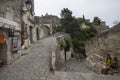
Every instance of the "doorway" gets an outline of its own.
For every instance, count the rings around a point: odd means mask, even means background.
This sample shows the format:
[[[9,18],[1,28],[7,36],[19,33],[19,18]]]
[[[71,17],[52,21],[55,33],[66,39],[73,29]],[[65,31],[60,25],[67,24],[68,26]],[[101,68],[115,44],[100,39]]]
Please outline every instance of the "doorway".
[[[32,26],[29,27],[30,31],[30,43],[34,42],[33,41],[32,29]]]
[[[7,59],[7,44],[5,43],[0,43],[0,60],[4,61],[5,63]]]
[[[37,28],[36,33],[37,37],[36,35],[37,39],[38,41],[40,39],[39,34],[39,28]]]

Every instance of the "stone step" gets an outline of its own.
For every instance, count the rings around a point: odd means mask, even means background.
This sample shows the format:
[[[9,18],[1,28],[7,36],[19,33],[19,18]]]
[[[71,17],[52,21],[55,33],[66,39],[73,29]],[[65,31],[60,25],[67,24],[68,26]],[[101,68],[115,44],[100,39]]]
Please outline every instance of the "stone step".
[[[56,71],[55,74],[56,80],[120,80],[120,77],[119,76],[109,75],[98,75],[94,73],[87,73],[73,72],[62,72]]]

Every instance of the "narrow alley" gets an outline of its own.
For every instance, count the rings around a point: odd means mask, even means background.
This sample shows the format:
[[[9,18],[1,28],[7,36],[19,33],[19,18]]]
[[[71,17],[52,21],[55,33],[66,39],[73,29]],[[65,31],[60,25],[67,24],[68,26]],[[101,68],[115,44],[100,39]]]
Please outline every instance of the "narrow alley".
[[[44,39],[39,41],[31,46],[31,47],[30,51],[25,51],[28,52],[27,54],[23,56],[14,63],[11,65],[5,66],[7,67],[0,68],[0,80],[48,80],[49,74],[49,67],[50,52],[52,47],[54,46],[55,42],[55,38],[51,37]]]
[[[86,68],[84,62],[82,63],[79,61],[78,63],[75,59],[71,59],[66,62],[66,67],[67,65],[66,71],[64,71],[64,65],[63,68],[62,66],[60,71],[55,71],[55,73],[51,73],[50,70],[50,59],[52,48],[55,46],[56,42],[56,38],[54,37],[50,37],[43,39],[37,42],[31,46],[31,48],[21,53],[25,54],[24,55],[12,64],[4,67],[2,68],[0,68],[0,80],[120,80],[120,78],[119,76],[103,75],[98,75],[92,72]]]
[[[91,71],[87,66],[84,59],[81,63],[81,61],[77,61],[74,57],[73,59],[67,60],[64,66],[62,67],[57,71],[55,71],[55,77],[56,79],[54,80],[120,80],[120,77],[119,76],[111,75],[105,75],[99,74],[99,75]]]

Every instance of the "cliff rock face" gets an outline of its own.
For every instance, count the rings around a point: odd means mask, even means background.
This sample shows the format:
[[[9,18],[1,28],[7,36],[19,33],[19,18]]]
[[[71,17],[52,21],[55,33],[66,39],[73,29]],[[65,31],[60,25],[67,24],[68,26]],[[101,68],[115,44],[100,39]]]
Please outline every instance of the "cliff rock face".
[[[109,30],[105,32],[99,34],[95,37],[86,43],[86,48],[87,62],[86,62],[89,68],[90,68],[95,71],[95,72],[100,73],[101,69],[105,64],[105,60],[106,56],[108,53],[113,57],[117,57],[119,61],[120,59],[120,24],[119,24],[115,26]],[[118,60],[119,64],[120,64],[120,63]]]

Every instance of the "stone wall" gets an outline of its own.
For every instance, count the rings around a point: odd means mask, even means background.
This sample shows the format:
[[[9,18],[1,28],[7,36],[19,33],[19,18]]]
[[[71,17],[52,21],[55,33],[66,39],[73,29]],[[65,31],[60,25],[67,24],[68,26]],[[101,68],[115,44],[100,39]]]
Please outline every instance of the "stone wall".
[[[36,31],[35,33],[36,29],[36,28],[34,24],[34,0],[30,0],[31,2],[31,8],[32,9],[28,10],[25,4],[26,0],[23,0],[23,1],[22,5],[23,3],[22,8],[22,40],[23,44],[22,47],[23,49],[28,48],[30,47],[31,43],[35,42],[36,40]],[[23,37],[26,36],[26,38]]]
[[[65,54],[64,50],[60,48],[60,44],[59,43],[61,39],[66,38],[71,36],[67,34],[62,34],[64,35],[60,35],[57,37],[57,41],[56,52],[56,70],[59,70],[60,67],[64,66],[65,62]],[[66,52],[66,60],[69,60],[71,57],[72,51],[72,47],[70,50]]]
[[[108,25],[107,27],[106,24],[103,20],[100,24],[101,25],[93,25],[93,27],[99,32],[97,33],[101,33],[106,31],[110,29]]]
[[[18,58],[19,58],[21,54],[20,55],[19,50],[21,46],[20,47],[21,43],[21,35],[20,33],[21,29],[21,25],[22,17],[21,19],[22,14],[21,16],[22,8],[22,1],[24,0],[0,0],[0,34],[4,34],[5,38],[5,42],[4,44],[0,44],[2,47],[1,51],[2,49],[2,51],[0,55],[0,59],[1,59],[5,60],[6,64],[9,64],[13,62]],[[14,32],[15,37],[14,35],[14,37],[18,39],[18,43],[19,47],[18,52],[14,54],[13,52],[12,54],[13,49],[13,45],[12,40],[13,42],[12,38],[13,39],[10,35],[9,37],[9,32],[12,32],[10,31]]]
[[[42,25],[35,24],[33,31],[33,41],[36,42],[36,41],[49,36],[49,30],[44,26],[40,26]]]
[[[16,22],[20,24],[19,25],[21,24],[21,14],[22,10],[21,12],[22,8],[21,10],[22,6],[21,8],[22,4],[22,1],[20,0],[1,0],[0,3],[0,17],[2,17]]]
[[[38,28],[39,30],[39,38],[41,39],[46,37],[49,36],[50,30],[50,28],[46,25],[40,23],[40,17],[39,16],[35,16],[34,18],[35,24],[35,28]],[[36,37],[37,39],[37,36]]]
[[[38,24],[44,25],[48,27],[49,27],[50,31],[50,34],[53,34],[55,31],[55,26],[58,26],[60,24],[60,20],[57,16],[53,15],[49,15],[47,14],[44,16],[35,16],[34,19],[35,19],[35,23]]]
[[[120,24],[119,24],[115,26],[109,30],[105,32],[99,34],[95,37],[86,43],[86,48],[87,62],[86,60],[88,67],[89,67],[93,70],[97,72],[98,73],[100,73],[101,69],[105,64],[105,59],[108,53],[113,57],[116,57],[117,55],[119,61],[120,59]],[[119,63],[120,65],[120,62]]]

